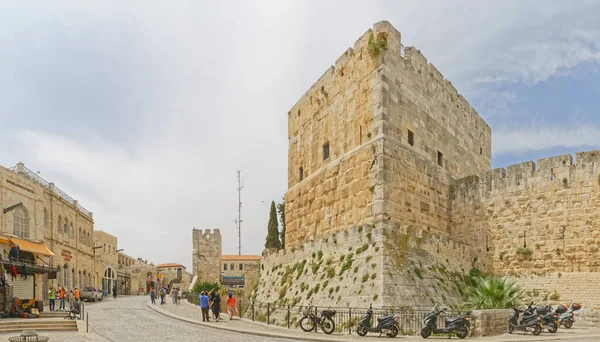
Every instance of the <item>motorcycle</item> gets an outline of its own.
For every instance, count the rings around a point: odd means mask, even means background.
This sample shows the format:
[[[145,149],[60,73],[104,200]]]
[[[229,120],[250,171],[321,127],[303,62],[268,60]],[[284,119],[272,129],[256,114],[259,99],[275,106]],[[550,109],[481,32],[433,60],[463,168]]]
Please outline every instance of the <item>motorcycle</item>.
[[[309,332],[319,327],[327,334],[332,334],[335,329],[335,323],[332,317],[335,316],[336,312],[335,310],[322,310],[320,318],[316,313],[311,304],[303,311],[303,318],[301,319],[299,324],[301,329],[306,332]]]
[[[510,335],[514,330],[520,330],[526,332],[532,332],[532,334],[537,336],[541,333],[542,329],[541,321],[542,317],[536,314],[533,306],[532,302],[527,309],[523,310],[517,308],[513,308],[513,313],[508,320],[507,331]],[[519,316],[522,312],[523,315],[521,320],[519,323],[518,320]]]
[[[445,328],[438,328],[437,325],[438,316],[442,313],[447,312],[446,307],[438,311],[438,304],[436,304],[430,313],[424,318],[424,326],[421,330],[420,335],[424,338],[428,338],[432,333],[439,334],[449,334],[449,338],[454,333],[458,338],[463,339],[468,336],[470,329],[470,311],[465,315],[460,315],[451,319],[445,319]]]
[[[556,312],[559,314],[558,321],[559,325],[563,326],[567,329],[571,328],[575,320],[574,319],[574,314],[573,312],[578,310],[581,309],[581,305],[576,303],[573,303],[569,309],[567,310],[565,306],[561,305],[557,308]]]
[[[376,333],[379,332],[381,336],[384,332],[388,337],[393,338],[398,335],[400,326],[399,327],[400,315],[395,314],[377,318],[377,326],[372,326],[371,322],[373,313],[371,304],[364,317],[360,321],[356,331],[359,336],[365,336],[367,333],[372,332]]]
[[[556,333],[558,329],[558,314],[554,312],[552,307],[548,306],[544,307],[536,307],[536,313],[541,316],[541,322],[540,322],[542,329],[547,329],[551,333]]]

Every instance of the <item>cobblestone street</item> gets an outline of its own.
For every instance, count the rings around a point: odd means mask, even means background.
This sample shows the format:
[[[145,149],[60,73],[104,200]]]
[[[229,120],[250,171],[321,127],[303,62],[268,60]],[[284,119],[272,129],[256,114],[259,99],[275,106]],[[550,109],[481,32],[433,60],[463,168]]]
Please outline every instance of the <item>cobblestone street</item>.
[[[210,341],[231,342],[288,341],[283,339],[277,339],[247,335],[208,328],[176,320],[162,315],[151,310],[147,307],[148,297],[122,297],[115,300],[108,300],[103,303],[90,303],[85,307],[89,314],[90,328],[96,333],[113,342],[134,342],[143,341],[147,342],[182,341]]]

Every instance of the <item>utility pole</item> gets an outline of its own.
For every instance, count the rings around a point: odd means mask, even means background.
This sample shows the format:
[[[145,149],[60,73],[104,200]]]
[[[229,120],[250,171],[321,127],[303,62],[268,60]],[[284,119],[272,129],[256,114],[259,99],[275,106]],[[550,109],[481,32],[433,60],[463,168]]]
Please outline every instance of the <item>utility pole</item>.
[[[241,192],[244,187],[243,183],[243,179],[241,177],[241,171],[239,170],[237,171],[238,185],[238,189],[237,187],[238,195],[238,218],[235,220],[238,226],[237,228],[238,234],[238,254],[241,255],[241,225],[242,221],[241,216],[241,209],[242,205],[241,198]]]

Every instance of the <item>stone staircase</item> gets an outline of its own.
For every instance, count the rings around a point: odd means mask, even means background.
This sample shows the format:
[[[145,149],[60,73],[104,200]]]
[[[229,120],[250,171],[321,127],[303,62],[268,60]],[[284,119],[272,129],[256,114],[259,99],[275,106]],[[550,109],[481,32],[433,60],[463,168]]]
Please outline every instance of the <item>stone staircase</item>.
[[[48,318],[26,319],[20,319],[16,318],[14,319],[0,319],[0,334],[15,333],[20,333],[24,330],[33,330],[37,332],[44,331],[78,331],[77,321],[73,320],[68,320],[61,318]]]

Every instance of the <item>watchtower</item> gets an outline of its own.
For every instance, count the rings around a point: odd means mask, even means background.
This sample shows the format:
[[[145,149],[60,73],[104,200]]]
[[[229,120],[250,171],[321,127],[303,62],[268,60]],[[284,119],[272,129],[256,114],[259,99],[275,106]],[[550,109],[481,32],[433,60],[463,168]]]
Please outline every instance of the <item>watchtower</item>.
[[[219,229],[214,229],[211,233],[210,229],[203,230],[193,228],[193,274],[198,276],[198,282],[219,282],[220,280],[221,261],[222,249],[222,238]]]

